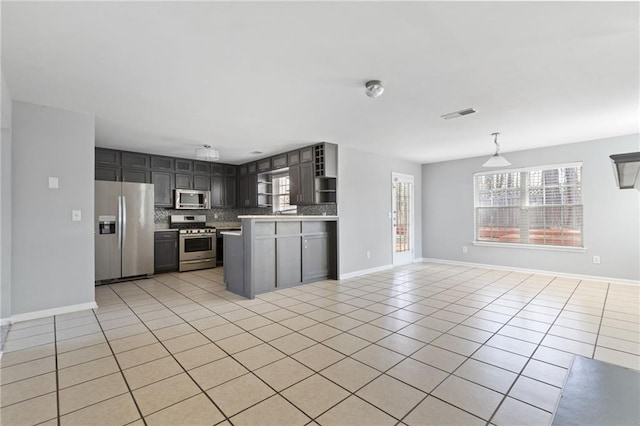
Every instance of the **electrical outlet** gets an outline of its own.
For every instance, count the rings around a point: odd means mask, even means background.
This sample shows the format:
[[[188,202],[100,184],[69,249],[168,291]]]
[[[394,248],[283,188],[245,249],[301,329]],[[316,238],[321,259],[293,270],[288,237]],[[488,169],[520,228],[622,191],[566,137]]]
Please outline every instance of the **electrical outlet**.
[[[600,256],[593,256],[593,262],[594,264],[598,264],[602,263],[600,261]]]
[[[51,189],[58,189],[59,187],[59,181],[58,177],[49,177],[48,180],[48,187]]]
[[[72,221],[81,221],[81,210],[72,210]]]
[[[213,216],[215,220],[216,219],[218,218],[218,214],[216,213],[215,212]]]
[[[462,248],[462,252],[464,253],[468,253],[468,248],[467,246],[463,246]]]
[[[367,259],[370,259],[371,255],[370,251],[367,251],[366,254]]]

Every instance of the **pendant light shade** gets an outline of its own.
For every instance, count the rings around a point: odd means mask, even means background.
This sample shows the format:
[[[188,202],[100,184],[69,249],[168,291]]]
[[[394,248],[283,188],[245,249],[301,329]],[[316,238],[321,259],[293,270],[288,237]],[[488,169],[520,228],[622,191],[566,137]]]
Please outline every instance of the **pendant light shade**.
[[[199,160],[208,161],[218,161],[220,157],[218,150],[214,149],[209,145],[205,145],[201,148],[196,148],[196,156]]]
[[[483,167],[504,167],[512,164],[499,154],[500,147],[497,141],[497,137],[500,134],[496,132],[491,134],[494,136],[494,142],[496,146],[496,150],[494,155],[487,160],[483,165]]]

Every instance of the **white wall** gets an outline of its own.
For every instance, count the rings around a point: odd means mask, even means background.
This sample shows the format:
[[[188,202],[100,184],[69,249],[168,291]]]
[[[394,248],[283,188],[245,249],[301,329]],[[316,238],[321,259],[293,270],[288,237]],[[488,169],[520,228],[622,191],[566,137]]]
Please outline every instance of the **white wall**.
[[[12,223],[11,194],[11,177],[12,169],[11,165],[12,131],[12,99],[4,78],[4,74],[0,72],[1,76],[1,127],[0,150],[0,325],[8,321],[11,314],[11,230]]]
[[[415,176],[415,217],[416,225],[415,234],[416,244],[414,257],[418,259],[422,257],[421,240],[422,231],[421,218],[422,195],[421,182],[421,166],[416,163],[384,157],[340,145],[338,153],[338,169],[339,261],[340,275],[355,274],[361,271],[390,266],[393,262],[392,223],[388,216],[392,207],[392,171]],[[371,257],[367,260],[366,251],[371,252]]]
[[[640,280],[640,192],[635,190],[620,190],[616,187],[609,154],[640,151],[640,134],[631,135],[504,154],[514,168],[583,161],[584,245],[587,250],[583,253],[550,251],[510,247],[506,248],[473,246],[474,231],[473,190],[473,173],[488,170],[482,168],[485,157],[422,165],[423,192],[423,253],[425,258],[485,264],[627,280]],[[601,264],[592,264],[593,255],[601,256]],[[468,246],[468,254],[462,254],[462,246]]]
[[[95,299],[94,276],[94,239],[93,235],[94,195],[94,117],[91,115],[14,101],[13,106],[13,255],[12,316],[44,310],[93,303]],[[49,176],[59,178],[59,189],[48,189]],[[76,223],[71,220],[72,210],[82,210],[82,220]]]

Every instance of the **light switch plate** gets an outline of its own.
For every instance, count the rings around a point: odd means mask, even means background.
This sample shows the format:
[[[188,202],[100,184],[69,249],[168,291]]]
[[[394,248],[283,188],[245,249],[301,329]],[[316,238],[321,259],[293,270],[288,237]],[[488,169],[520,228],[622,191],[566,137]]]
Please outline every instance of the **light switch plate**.
[[[81,210],[72,210],[72,221],[81,221]]]
[[[58,177],[49,177],[48,180],[48,185],[50,189],[58,189],[59,187],[59,181]]]

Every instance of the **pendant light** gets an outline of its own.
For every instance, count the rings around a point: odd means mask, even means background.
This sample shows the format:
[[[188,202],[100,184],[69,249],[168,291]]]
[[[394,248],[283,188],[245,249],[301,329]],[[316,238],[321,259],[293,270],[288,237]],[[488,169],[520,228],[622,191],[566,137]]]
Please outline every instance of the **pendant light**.
[[[502,167],[511,165],[512,164],[499,154],[500,147],[497,140],[499,133],[498,132],[490,134],[494,136],[494,142],[496,146],[496,150],[494,155],[487,160],[483,165],[483,167]]]
[[[209,145],[205,145],[201,148],[196,148],[196,156],[199,160],[208,161],[218,161],[220,157],[218,150],[214,149]]]

